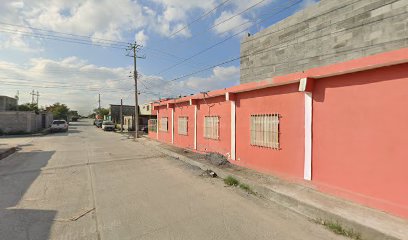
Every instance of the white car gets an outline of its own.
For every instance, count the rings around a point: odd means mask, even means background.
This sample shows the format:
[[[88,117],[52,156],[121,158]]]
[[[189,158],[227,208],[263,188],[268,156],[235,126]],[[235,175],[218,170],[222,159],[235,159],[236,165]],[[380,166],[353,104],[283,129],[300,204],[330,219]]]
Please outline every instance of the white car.
[[[68,123],[64,120],[54,120],[51,125],[51,127],[50,131],[53,132],[63,131],[66,132],[68,131]]]
[[[106,131],[111,130],[112,132],[115,128],[115,124],[111,121],[103,121],[102,124],[102,130]]]

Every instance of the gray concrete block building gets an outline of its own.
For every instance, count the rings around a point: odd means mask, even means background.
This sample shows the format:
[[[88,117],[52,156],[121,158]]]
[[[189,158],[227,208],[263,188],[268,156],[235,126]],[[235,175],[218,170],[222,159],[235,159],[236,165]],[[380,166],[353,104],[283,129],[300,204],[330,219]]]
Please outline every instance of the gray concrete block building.
[[[6,96],[0,96],[0,112],[5,111],[16,110],[17,108],[18,100],[15,98],[10,97]]]
[[[241,43],[241,75],[240,82],[244,83],[263,80],[273,77],[301,71],[312,68],[346,61],[392,50],[408,47],[408,0],[321,0],[320,2],[301,11],[266,29],[251,36],[245,37]]]

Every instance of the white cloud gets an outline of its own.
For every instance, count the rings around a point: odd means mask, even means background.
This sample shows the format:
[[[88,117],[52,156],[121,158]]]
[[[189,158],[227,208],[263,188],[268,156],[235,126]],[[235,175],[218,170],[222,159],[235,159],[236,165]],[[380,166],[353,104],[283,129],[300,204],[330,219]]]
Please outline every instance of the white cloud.
[[[113,40],[122,40],[124,31],[128,29],[137,29],[144,26],[145,22],[141,6],[136,2],[128,0],[118,0],[114,1],[106,0],[75,0],[69,1],[37,0],[29,4],[23,12],[28,23],[33,26],[50,29],[55,31],[59,31],[90,36],[97,38],[105,38]]]
[[[187,15],[195,10],[203,12],[207,11],[215,7],[218,1],[214,0],[208,0],[204,1],[200,0],[152,0],[157,4],[163,8],[163,13],[157,13],[156,18],[152,20],[148,26],[150,29],[164,36],[171,36],[173,35],[181,37],[187,37],[191,36],[190,29],[186,28],[178,32],[178,30],[182,29],[187,24],[189,20],[199,17],[195,15],[191,16]],[[177,32],[177,34],[173,33]]]
[[[111,103],[119,103],[122,96],[129,105],[134,102],[132,97],[133,87],[133,80],[127,77],[130,67],[126,68],[121,67],[117,68],[111,68],[93,65],[82,59],[74,56],[57,60],[41,58],[30,59],[28,65],[23,66],[4,61],[0,62],[0,80],[3,86],[0,90],[0,94],[9,95],[13,92],[20,91],[21,100],[20,103],[30,102],[31,100],[29,93],[33,89],[40,91],[40,105],[49,105],[58,102],[65,103],[71,108],[80,110],[83,113],[87,113],[91,110],[96,107],[96,103],[93,99],[99,92],[103,97],[104,108]]]
[[[259,9],[276,0],[267,0],[263,1],[259,0],[237,0],[232,2],[232,6],[227,10],[222,11],[218,18],[214,19],[214,25],[218,25],[213,28],[213,30],[216,34],[235,34],[240,32],[253,25],[256,19],[256,11]],[[242,31],[242,33],[237,36],[240,37],[246,33]]]
[[[0,21],[4,22],[67,33],[88,36],[95,42],[98,42],[98,38],[120,41],[125,41],[130,36],[142,31],[145,40],[149,39],[148,35],[152,33],[157,33],[163,36],[169,36],[186,25],[192,19],[197,18],[196,13],[202,13],[211,9],[218,4],[221,0],[154,0],[147,5],[142,5],[141,1],[129,0],[72,0],[68,1],[60,0],[39,0],[31,1],[12,0],[8,1],[0,1]],[[40,48],[38,42],[33,42],[32,38],[17,35],[18,39],[11,39],[10,35],[3,32],[0,35],[1,47],[6,48],[14,47],[17,50],[31,50]],[[190,37],[191,33],[188,27],[174,35],[181,37]],[[29,29],[23,28],[29,34],[33,32]],[[17,27],[11,27],[13,31]]]
[[[242,31],[252,25],[252,22],[248,19],[245,18],[240,15],[238,15],[234,17],[235,13],[228,11],[223,11],[221,14],[214,22],[215,27],[214,30],[217,34],[224,34],[229,33],[233,34],[238,33]]]
[[[214,68],[211,76],[207,77],[192,77],[182,82],[182,84],[190,88],[198,90],[196,92],[205,91],[209,91],[224,88],[230,87],[239,84],[240,72],[239,67],[234,66],[224,67],[219,66]]]
[[[135,39],[137,43],[142,45],[145,46],[146,46],[147,42],[149,38],[144,32],[144,30],[139,31],[135,36]]]

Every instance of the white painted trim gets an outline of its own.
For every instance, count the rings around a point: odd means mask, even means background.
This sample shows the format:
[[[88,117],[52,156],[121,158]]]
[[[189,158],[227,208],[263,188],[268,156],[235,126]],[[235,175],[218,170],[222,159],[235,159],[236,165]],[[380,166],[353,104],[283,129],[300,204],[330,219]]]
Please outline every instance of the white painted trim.
[[[159,118],[160,120],[159,115],[159,111],[157,111],[157,115],[156,126],[156,135],[157,141],[159,138]]]
[[[197,105],[193,106],[195,107],[194,110],[194,149],[197,150]]]
[[[174,143],[174,108],[170,108],[172,109],[171,114],[172,123],[171,128],[172,143],[173,145]]]
[[[236,160],[236,103],[235,101],[231,101],[231,158],[232,160]]]
[[[312,97],[312,93],[308,92],[305,92],[305,117],[304,121],[305,125],[305,137],[304,144],[305,142],[304,149],[305,147],[304,156],[304,179],[309,181],[312,180],[312,104],[313,106]]]
[[[307,80],[309,79],[305,78],[303,78],[300,80],[299,87],[298,91],[303,92],[306,90],[307,84]]]

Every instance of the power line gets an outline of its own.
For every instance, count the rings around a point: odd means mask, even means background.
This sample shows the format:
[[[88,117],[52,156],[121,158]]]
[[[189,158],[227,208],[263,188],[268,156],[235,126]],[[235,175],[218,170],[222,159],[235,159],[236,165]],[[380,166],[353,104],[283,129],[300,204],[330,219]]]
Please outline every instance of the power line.
[[[20,25],[2,22],[0,22],[0,25],[6,25],[15,27],[26,28],[39,31],[42,31],[50,33],[54,33],[64,35],[72,36],[81,38],[85,38],[90,40],[92,39],[109,42],[113,43],[117,43],[125,45],[130,44],[127,42],[119,41],[106,39],[93,37],[91,36],[79,35],[77,34],[67,33],[56,31],[38,28],[33,27],[29,26]]]
[[[124,49],[129,46],[129,42],[120,41],[107,39],[75,34],[56,31],[38,28],[33,27],[2,22],[0,22],[0,25],[4,25],[22,28],[30,29],[44,32],[53,33],[70,36],[76,37],[78,38],[68,38],[55,35],[51,35],[42,33],[37,33],[18,30],[12,29],[4,29],[3,32],[8,33],[18,32],[25,36],[32,36],[37,35],[41,36],[41,38],[54,40],[61,39],[60,41],[64,41],[72,43],[78,43],[75,41],[80,41],[79,45],[80,44],[91,45],[97,46],[115,48],[120,49]],[[173,54],[167,52],[163,50],[149,47],[145,47],[145,49],[158,52],[164,55],[175,57],[181,59],[181,58]],[[88,43],[93,40],[100,40],[95,43]],[[0,32],[2,32],[1,29],[0,27]],[[230,1],[228,0],[225,2]]]
[[[49,89],[68,89],[84,91],[92,91],[107,92],[118,93],[127,92],[130,90],[118,90],[99,88],[87,88],[89,89],[82,88],[78,88],[67,86],[46,86],[31,84],[20,84],[6,83],[2,83],[2,85],[14,86],[21,87],[26,87],[30,88],[31,87]]]
[[[204,18],[210,14],[217,9],[221,7],[231,0],[225,0],[218,5],[212,9],[208,11],[202,15],[195,19],[189,23],[185,25],[176,31],[172,33],[169,37],[169,38],[173,36],[190,26],[196,22]]]
[[[171,80],[169,81],[174,81],[180,79],[190,76],[194,75],[197,73],[199,73],[211,69],[211,67],[210,67],[192,73],[181,76]],[[267,50],[263,51],[262,51],[251,54],[246,55],[238,57],[232,59],[227,61],[227,62],[232,60],[233,61],[246,57],[258,54],[264,53]],[[384,20],[384,18],[381,19],[376,21]],[[343,29],[345,30],[340,30],[342,31],[349,30],[347,29]],[[214,65],[214,67],[220,65],[216,64],[218,65]],[[338,9],[345,7],[343,6],[339,8]],[[376,8],[380,8],[382,6],[380,6]],[[283,29],[282,29],[278,31],[282,31]],[[220,64],[225,64],[224,62]],[[286,29],[290,27],[290,26],[286,28],[285,29]],[[347,5],[351,5],[353,4],[349,4]],[[394,17],[396,16],[392,16],[390,17]],[[342,20],[344,21],[348,20],[346,19],[347,20]],[[332,33],[328,34],[331,35]],[[215,46],[214,44],[212,47]],[[363,24],[364,25],[368,23]],[[192,58],[194,56],[193,54]],[[324,36],[319,36],[322,37]],[[331,11],[333,11],[332,9]],[[219,44],[218,42],[217,44]],[[225,42],[225,39],[224,40]]]
[[[77,39],[73,39],[50,35],[44,34],[37,34],[29,32],[16,30],[8,29],[0,29],[0,32],[11,34],[15,34],[17,33],[20,35],[33,37],[58,41],[70,43],[80,44],[85,45],[101,47],[105,47],[109,48],[125,50],[125,46],[112,45],[104,44],[100,42],[94,43],[87,42],[83,40]]]
[[[171,69],[180,65],[192,59],[193,58],[198,56],[210,50],[215,47],[220,45],[225,42],[242,33],[248,30],[250,28],[248,27],[243,30],[236,33],[214,44],[194,54],[187,58],[164,69],[160,71],[157,75],[166,72]],[[300,3],[302,1],[299,1],[277,12],[277,14],[281,13],[293,6]],[[267,20],[268,18],[264,19],[258,23],[260,23]]]

